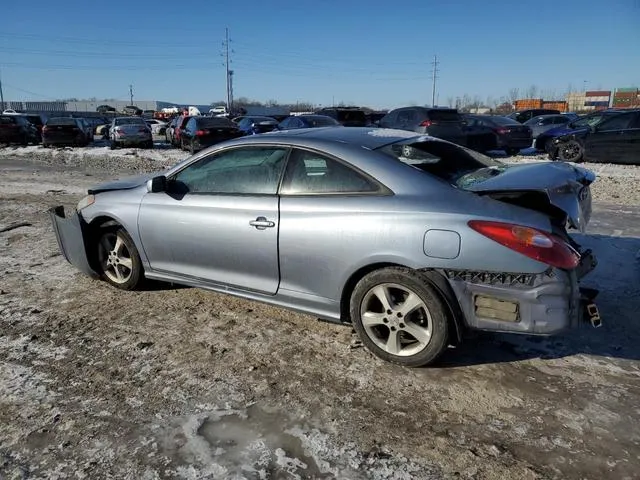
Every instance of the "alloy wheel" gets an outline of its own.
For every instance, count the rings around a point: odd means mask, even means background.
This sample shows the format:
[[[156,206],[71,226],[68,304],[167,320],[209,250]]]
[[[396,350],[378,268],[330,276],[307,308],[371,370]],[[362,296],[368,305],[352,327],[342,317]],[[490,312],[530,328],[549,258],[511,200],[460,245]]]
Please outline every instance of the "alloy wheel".
[[[424,350],[431,340],[433,323],[427,306],[417,293],[402,285],[390,283],[385,283],[374,286],[366,293],[361,304],[361,318],[366,334],[377,346],[391,355],[402,356],[412,356]]]
[[[120,236],[115,233],[105,233],[100,240],[100,255],[102,267],[105,275],[113,282],[119,284],[125,284],[131,277],[133,269],[133,262],[129,251],[125,243]]]

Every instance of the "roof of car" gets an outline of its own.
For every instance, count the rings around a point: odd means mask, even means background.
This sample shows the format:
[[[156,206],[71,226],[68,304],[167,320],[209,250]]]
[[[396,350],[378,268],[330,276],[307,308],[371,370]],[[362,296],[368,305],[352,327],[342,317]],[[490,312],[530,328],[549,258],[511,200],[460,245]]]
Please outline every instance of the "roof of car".
[[[239,143],[250,142],[262,142],[277,143],[281,141],[296,143],[306,143],[307,140],[314,141],[348,144],[372,150],[393,143],[410,138],[427,137],[410,131],[394,129],[363,127],[351,127],[337,128],[332,127],[307,128],[272,132],[238,139]]]

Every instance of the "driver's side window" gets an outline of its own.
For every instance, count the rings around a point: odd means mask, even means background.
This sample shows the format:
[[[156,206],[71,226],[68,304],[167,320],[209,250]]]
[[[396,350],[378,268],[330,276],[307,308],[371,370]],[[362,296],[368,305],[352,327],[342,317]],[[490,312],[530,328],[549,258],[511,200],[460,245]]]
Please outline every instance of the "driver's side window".
[[[248,194],[261,195],[268,194],[275,195],[284,167],[288,149],[276,147],[240,147],[207,156],[186,167],[175,175],[170,181],[177,192],[195,194]]]

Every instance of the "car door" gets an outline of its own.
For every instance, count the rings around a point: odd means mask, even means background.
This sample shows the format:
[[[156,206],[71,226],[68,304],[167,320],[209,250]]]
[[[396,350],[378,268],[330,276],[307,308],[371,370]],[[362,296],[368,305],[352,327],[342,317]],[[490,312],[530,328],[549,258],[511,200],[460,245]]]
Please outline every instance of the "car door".
[[[631,123],[628,130],[624,133],[625,145],[626,146],[624,155],[625,163],[640,165],[640,112],[636,112],[636,116]]]
[[[138,221],[139,232],[144,252],[152,270],[208,283],[268,294],[275,294],[279,283],[278,248],[279,215],[277,190],[288,152],[288,148],[268,146],[230,147],[204,156],[169,177],[166,192],[147,193],[141,203]]]
[[[586,135],[584,144],[585,150],[585,159],[593,161],[602,162],[625,163],[630,142],[630,136],[626,135],[637,115],[635,112],[627,112],[614,115],[612,115],[595,126],[594,130]]]
[[[383,220],[379,215],[379,202],[385,202],[390,192],[375,180],[338,159],[318,152],[301,149],[292,149],[280,192],[280,225],[279,238],[281,289],[292,291],[312,302],[317,301],[321,302],[336,298],[344,280],[341,276],[346,267],[345,259],[357,259],[363,246],[354,241],[345,232],[358,231],[360,235],[375,237]]]

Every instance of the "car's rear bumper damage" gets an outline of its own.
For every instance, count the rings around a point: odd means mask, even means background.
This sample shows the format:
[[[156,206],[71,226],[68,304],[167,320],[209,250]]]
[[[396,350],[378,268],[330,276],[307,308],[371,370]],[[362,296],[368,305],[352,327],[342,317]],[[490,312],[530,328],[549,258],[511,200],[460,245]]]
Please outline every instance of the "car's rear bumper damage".
[[[65,259],[79,270],[84,273],[97,279],[98,275],[91,266],[87,256],[86,241],[86,224],[76,211],[68,217],[63,206],[57,206],[50,209],[49,212],[60,250]]]
[[[530,334],[549,335],[585,325],[598,327],[602,324],[595,301],[597,290],[579,287],[579,279],[595,267],[596,262],[590,250],[583,253],[583,260],[578,268],[569,272],[553,268],[539,274],[518,274],[456,270],[447,270],[443,272],[447,278],[456,296],[469,328],[473,329]]]

